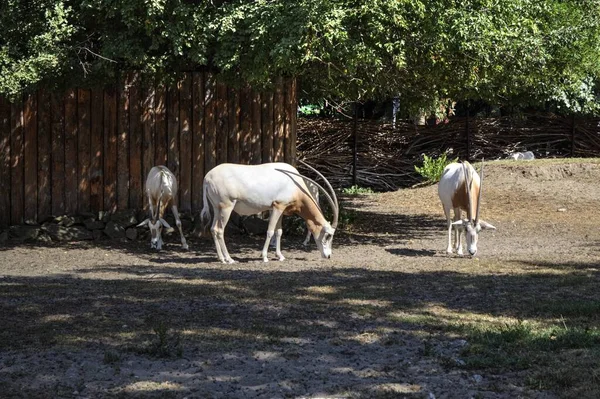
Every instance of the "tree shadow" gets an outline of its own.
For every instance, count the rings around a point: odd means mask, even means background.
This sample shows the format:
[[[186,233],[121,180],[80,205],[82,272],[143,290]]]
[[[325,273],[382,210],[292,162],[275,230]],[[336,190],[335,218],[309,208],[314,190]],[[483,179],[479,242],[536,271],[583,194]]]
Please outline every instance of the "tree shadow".
[[[529,318],[548,323],[560,317],[568,325],[574,325],[581,316],[579,312],[567,313],[562,303],[587,304],[590,310],[600,299],[597,286],[600,275],[596,270],[585,276],[566,273],[554,274],[477,275],[454,272],[425,272],[381,271],[358,268],[304,270],[295,272],[244,270],[215,267],[193,268],[185,261],[180,267],[156,264],[151,266],[111,264],[91,269],[80,269],[71,274],[39,277],[5,277],[0,280],[0,349],[16,355],[33,347],[38,351],[84,352],[90,348],[97,353],[116,352],[123,359],[119,367],[128,368],[126,359],[133,359],[154,370],[146,376],[151,380],[165,375],[200,396],[222,391],[236,397],[254,393],[252,386],[261,385],[265,396],[277,396],[282,383],[291,379],[298,382],[287,386],[289,395],[341,394],[346,389],[355,390],[365,397],[371,397],[377,386],[411,380],[405,362],[414,362],[423,357],[423,334],[435,332],[437,339],[451,341],[461,332],[451,326],[461,324],[465,314],[493,317]],[[178,377],[169,361],[159,361],[148,349],[160,324],[184,335],[182,362],[193,363],[190,359],[203,359],[210,362],[200,371],[183,372]],[[33,376],[22,370],[23,375],[0,375],[0,382],[9,391]],[[65,379],[69,363],[56,365],[54,379]],[[579,270],[591,270],[597,264],[570,262],[569,267]],[[135,380],[124,375],[116,379],[122,388]],[[231,376],[215,386],[209,380],[220,375]],[[33,384],[23,392],[41,396]],[[544,267],[562,269],[562,263],[544,263]],[[433,313],[432,306],[447,309],[441,314]],[[415,253],[399,251],[402,256],[422,256]],[[262,370],[260,378],[249,370]],[[401,357],[389,356],[390,351],[400,353]],[[373,370],[372,374],[361,372],[368,368]]]

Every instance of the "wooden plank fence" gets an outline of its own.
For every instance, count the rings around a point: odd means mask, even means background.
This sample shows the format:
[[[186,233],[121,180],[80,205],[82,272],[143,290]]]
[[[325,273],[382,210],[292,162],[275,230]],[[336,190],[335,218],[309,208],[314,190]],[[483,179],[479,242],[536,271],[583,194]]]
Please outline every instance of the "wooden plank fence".
[[[173,86],[167,87],[143,81],[137,73],[126,73],[113,88],[72,88],[63,93],[49,92],[41,89],[35,93],[24,95],[11,103],[0,97],[0,228],[25,222],[41,222],[49,217],[67,214],[110,212],[130,208],[139,209],[147,206],[144,194],[145,177],[152,166],[161,164],[169,166],[179,180],[179,206],[182,212],[199,212],[202,207],[202,184],[205,173],[218,164],[225,162],[258,164],[273,161],[295,162],[296,146],[296,83],[294,79],[279,80],[273,93],[259,92],[249,88],[236,89],[228,87],[214,74],[194,71],[183,73]]]

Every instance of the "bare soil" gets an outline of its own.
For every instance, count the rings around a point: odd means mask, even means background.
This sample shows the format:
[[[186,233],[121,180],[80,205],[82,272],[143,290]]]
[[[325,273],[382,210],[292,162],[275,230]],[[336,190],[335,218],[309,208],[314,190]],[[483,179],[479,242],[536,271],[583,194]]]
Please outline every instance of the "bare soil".
[[[231,255],[240,262],[228,266],[218,263],[211,238],[188,236],[190,251],[181,251],[178,234],[171,234],[162,252],[151,252],[147,241],[52,244],[9,244],[0,248],[0,396],[7,398],[101,398],[110,397],[233,398],[278,397],[550,398],[573,395],[579,387],[532,383],[544,365],[497,368],[472,366],[462,357],[470,339],[451,327],[467,323],[500,323],[524,320],[543,325],[576,323],[598,328],[598,315],[591,314],[587,320],[547,310],[561,301],[600,301],[600,167],[597,160],[566,160],[486,163],[482,215],[499,230],[481,234],[477,258],[446,255],[445,221],[435,186],[344,198],[346,226],[335,235],[333,260],[321,260],[315,245],[303,249],[301,235],[287,235],[282,240],[285,261],[264,263],[259,259],[263,238],[231,235],[226,238]]]

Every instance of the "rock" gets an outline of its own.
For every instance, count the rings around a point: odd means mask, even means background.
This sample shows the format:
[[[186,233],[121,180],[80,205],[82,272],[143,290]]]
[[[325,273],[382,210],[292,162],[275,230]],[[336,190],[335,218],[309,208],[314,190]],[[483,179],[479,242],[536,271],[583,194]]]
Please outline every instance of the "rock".
[[[476,374],[472,376],[473,380],[478,384],[482,382],[483,381],[483,377],[481,375],[477,374]]]
[[[97,220],[104,221],[102,222],[107,223],[110,219],[110,213],[106,211],[99,211]]]
[[[101,230],[93,230],[92,233],[93,240],[97,240],[101,239],[103,235],[103,231]]]
[[[41,230],[41,226],[37,225],[17,225],[11,227],[10,232],[11,234],[16,240],[21,241],[35,240],[38,236]]]
[[[69,227],[75,224],[75,218],[71,216],[63,215],[63,216],[56,217],[54,221],[58,224],[65,227]]]
[[[567,210],[567,208],[559,208],[558,207],[557,212],[566,212]]]
[[[50,235],[45,232],[42,232],[38,235],[37,240],[37,241],[47,243],[52,242]]]
[[[123,228],[127,228],[132,226],[138,224],[138,220],[136,215],[137,211],[133,209],[128,209],[124,210],[118,211],[111,215],[110,221],[115,223],[123,227]]]
[[[105,228],[105,223],[101,221],[98,221],[90,218],[90,219],[85,220],[84,223],[85,227],[89,230],[100,230]]]
[[[266,234],[268,226],[268,221],[259,218],[255,216],[250,216],[243,220],[242,224],[244,228],[249,234],[254,235],[262,235]]]
[[[4,232],[0,233],[0,245],[5,244],[7,241],[9,236],[7,231],[2,231]]]
[[[515,160],[534,160],[535,158],[534,154],[530,151],[527,151],[523,152],[516,152],[511,154],[510,157],[511,158]]]
[[[42,229],[47,232],[50,237],[54,240],[62,241],[79,240],[90,240],[93,238],[92,234],[93,233],[81,226],[75,226],[67,227],[57,224],[51,223],[43,225]]]
[[[123,226],[119,224],[112,220],[106,224],[106,225],[104,230],[103,230],[106,235],[113,239],[117,239],[125,237],[125,230]]]
[[[125,233],[126,237],[130,240],[136,240],[138,234],[136,228],[128,228]]]

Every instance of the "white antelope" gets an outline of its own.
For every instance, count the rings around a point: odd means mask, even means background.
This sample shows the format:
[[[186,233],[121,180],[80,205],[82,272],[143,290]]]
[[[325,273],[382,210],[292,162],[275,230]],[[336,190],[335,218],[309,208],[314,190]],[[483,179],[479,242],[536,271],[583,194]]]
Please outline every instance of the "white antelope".
[[[294,166],[284,163],[269,163],[258,165],[220,164],[206,174],[203,186],[203,208],[201,214],[202,220],[210,220],[210,206],[214,213],[211,230],[219,260],[224,263],[233,263],[224,241],[224,230],[232,211],[242,215],[251,215],[270,210],[270,214],[266,240],[261,253],[264,262],[268,262],[267,253],[270,241],[274,234],[276,238],[276,255],[281,262],[285,259],[281,252],[281,238],[282,232],[281,223],[282,215],[297,214],[304,219],[323,257],[330,258],[332,241],[338,222],[338,204],[335,192],[325,177],[313,168],[300,161],[323,179],[330,193],[313,180],[301,175]],[[312,183],[324,194],[333,210],[333,220],[331,224],[326,220],[317,202],[308,189],[306,182]]]
[[[483,161],[481,169],[481,179],[472,165],[465,161],[461,163],[452,163],[446,166],[438,186],[438,192],[447,221],[448,231],[448,242],[447,253],[452,254],[452,228],[455,228],[455,248],[458,254],[462,256],[461,233],[465,232],[468,251],[473,257],[477,252],[478,233],[483,229],[496,229],[494,226],[480,219],[480,211],[483,176]],[[467,211],[467,219],[461,219],[461,210]],[[451,221],[450,210],[454,209],[454,222]]]
[[[171,226],[163,219],[167,207],[170,205],[178,228],[180,232],[182,247],[187,250],[188,246],[184,237],[181,223],[177,209],[176,202],[176,197],[178,190],[178,185],[174,175],[166,166],[155,166],[150,171],[146,180],[146,191],[149,202],[150,217],[141,222],[137,227],[148,225],[151,232],[151,248],[161,250],[163,242],[161,235],[163,227],[171,230]]]

